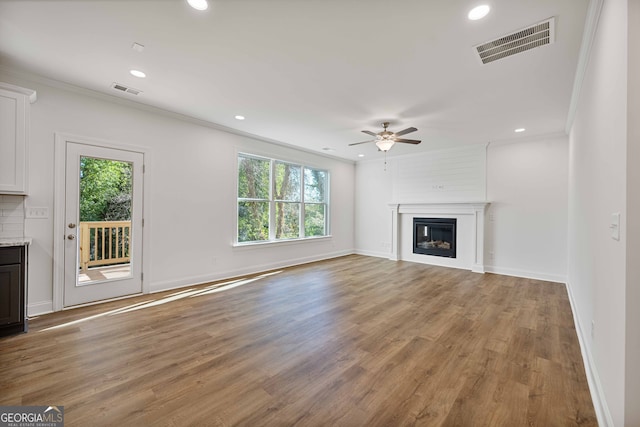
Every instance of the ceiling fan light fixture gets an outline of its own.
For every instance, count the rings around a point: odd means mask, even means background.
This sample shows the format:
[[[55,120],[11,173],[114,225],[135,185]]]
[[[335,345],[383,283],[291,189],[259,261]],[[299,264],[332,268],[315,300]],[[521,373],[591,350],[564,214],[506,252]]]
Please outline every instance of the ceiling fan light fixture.
[[[349,144],[349,146],[353,146],[363,144],[374,142],[379,150],[385,152],[389,151],[396,143],[421,144],[421,140],[399,138],[399,137],[409,133],[417,131],[418,129],[414,127],[410,127],[397,132],[388,131],[389,122],[382,123],[384,131],[376,133],[368,130],[361,131],[375,139],[371,140]]]
[[[376,145],[381,151],[386,152],[391,149],[394,145],[395,141],[391,139],[380,139],[380,140],[376,142]]]

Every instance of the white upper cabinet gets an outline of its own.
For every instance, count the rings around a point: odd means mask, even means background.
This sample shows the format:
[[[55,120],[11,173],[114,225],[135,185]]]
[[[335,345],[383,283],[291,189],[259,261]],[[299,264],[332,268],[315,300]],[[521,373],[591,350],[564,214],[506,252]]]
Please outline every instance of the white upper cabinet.
[[[0,194],[27,194],[28,188],[28,167],[29,111],[31,103],[35,102],[36,98],[35,91],[0,82]]]

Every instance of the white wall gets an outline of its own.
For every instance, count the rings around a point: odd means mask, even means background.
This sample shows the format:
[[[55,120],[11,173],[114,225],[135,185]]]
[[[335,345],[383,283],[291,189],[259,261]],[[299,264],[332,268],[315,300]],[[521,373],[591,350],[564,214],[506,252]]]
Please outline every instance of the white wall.
[[[448,202],[463,202],[484,201],[486,197],[486,144],[478,144],[442,150],[438,150],[407,156],[403,156],[393,159],[393,202],[406,203],[423,203],[427,201]]]
[[[626,351],[625,382],[625,425],[632,426],[640,425],[640,351],[640,285],[640,221],[637,220],[640,216],[640,168],[638,164],[640,157],[640,85],[640,19],[640,2],[631,0],[628,4],[628,86],[627,93],[628,101],[627,124],[628,133],[627,140],[627,218],[635,218],[636,220],[626,222],[627,227],[626,306],[626,336],[625,347]]]
[[[26,219],[25,234],[33,238],[29,264],[29,302],[31,314],[50,310],[52,301],[54,172],[54,132],[61,132],[124,144],[148,147],[150,152],[145,179],[150,179],[150,204],[145,207],[145,231],[150,233],[150,245],[143,256],[150,267],[150,286],[153,291],[351,253],[354,246],[353,209],[354,189],[354,164],[233,134],[154,112],[143,110],[123,101],[113,102],[108,98],[58,85],[50,86],[42,81],[26,81],[9,74],[0,75],[0,80],[36,90],[39,98],[31,109],[30,193],[26,200],[26,206],[49,207],[50,219]],[[331,170],[331,238],[318,240],[247,248],[234,248],[236,204],[235,199],[236,151],[268,155]]]
[[[595,387],[597,409],[603,411],[606,422],[618,426],[625,426],[625,319],[627,186],[627,0],[606,0],[603,5],[570,136],[568,285],[576,312],[579,333],[585,346],[592,383]],[[612,240],[609,227],[612,213],[621,212],[621,240]],[[592,320],[595,326],[591,332]]]
[[[486,177],[482,166],[482,173],[478,175],[478,162],[469,163],[469,175],[483,181],[471,192],[465,192],[472,200],[461,200],[457,194],[448,193],[449,185],[445,184],[435,192],[430,185],[422,202],[482,201],[486,182],[487,199],[491,204],[488,210],[487,219],[493,214],[494,222],[487,221],[485,243],[485,264],[489,271],[547,280],[564,281],[566,277],[567,183],[567,137],[561,137],[489,146],[486,153]],[[356,167],[356,249],[358,253],[386,257],[390,256],[390,242],[391,216],[388,203],[406,201],[397,199],[396,183],[398,159],[390,159],[386,171],[381,159],[359,162]],[[464,149],[456,148],[447,153],[466,156]],[[404,170],[402,176],[411,175],[412,171]],[[402,167],[407,168],[412,165],[402,161]],[[412,191],[412,201],[417,201],[415,191]],[[493,259],[489,259],[489,251],[493,252]],[[418,177],[421,171],[414,171]],[[414,160],[421,156],[412,156]]]
[[[488,210],[485,246],[485,258],[488,272],[542,279],[566,283],[567,255],[568,137],[562,137],[544,138],[520,142],[489,145],[487,153],[487,198],[491,203]]]
[[[356,166],[355,181],[356,192],[355,203],[355,239],[355,243],[358,253],[371,256],[386,257],[391,256],[391,226],[392,216],[388,204],[391,203],[393,167],[394,163],[388,163],[386,171],[382,159],[359,161]]]

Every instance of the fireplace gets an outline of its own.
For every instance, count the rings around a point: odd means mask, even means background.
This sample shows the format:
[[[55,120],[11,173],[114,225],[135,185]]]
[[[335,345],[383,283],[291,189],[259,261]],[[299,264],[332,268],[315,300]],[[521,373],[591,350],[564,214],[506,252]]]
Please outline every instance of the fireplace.
[[[413,253],[443,257],[456,258],[456,227],[457,219],[453,218],[413,218]]]

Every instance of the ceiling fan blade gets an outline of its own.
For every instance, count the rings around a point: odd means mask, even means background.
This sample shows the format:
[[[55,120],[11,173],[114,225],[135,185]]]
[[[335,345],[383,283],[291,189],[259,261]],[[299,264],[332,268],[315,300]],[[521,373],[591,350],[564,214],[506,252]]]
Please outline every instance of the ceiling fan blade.
[[[395,133],[396,136],[400,136],[413,132],[417,131],[417,128],[413,127],[412,127],[405,129],[401,131]]]
[[[405,139],[400,138],[396,138],[395,141],[396,142],[403,143],[416,144],[420,144],[421,142],[421,140]]]
[[[366,141],[354,143],[349,144],[349,146],[352,146],[362,144],[374,142],[376,140],[368,140],[370,141]]]
[[[362,132],[375,137],[379,135],[371,131],[365,130],[362,131]]]

